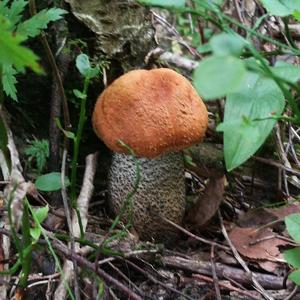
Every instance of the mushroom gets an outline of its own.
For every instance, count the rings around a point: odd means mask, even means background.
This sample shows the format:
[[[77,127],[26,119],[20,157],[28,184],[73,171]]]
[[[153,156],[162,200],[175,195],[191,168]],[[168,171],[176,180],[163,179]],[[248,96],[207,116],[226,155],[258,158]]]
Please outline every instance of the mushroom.
[[[115,215],[119,213],[128,193],[132,191],[136,175],[135,161],[117,141],[121,140],[133,150],[139,161],[141,178],[137,191],[132,198],[133,204],[132,220],[134,228],[142,239],[151,239],[160,240],[173,239],[176,233],[173,227],[162,219],[166,218],[181,225],[185,211],[185,183],[183,154],[181,150],[198,142],[203,138],[207,127],[208,119],[207,110],[203,102],[191,84],[186,78],[174,71],[166,68],[149,70],[136,70],[128,72],[117,79],[101,93],[96,103],[92,118],[93,126],[96,133],[110,149],[114,151],[109,174],[109,188],[110,205]]]

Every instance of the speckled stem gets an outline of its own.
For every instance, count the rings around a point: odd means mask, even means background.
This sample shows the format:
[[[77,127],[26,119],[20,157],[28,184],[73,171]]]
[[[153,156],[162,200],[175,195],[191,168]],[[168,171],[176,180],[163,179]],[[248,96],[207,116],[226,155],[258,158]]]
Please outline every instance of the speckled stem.
[[[183,155],[181,152],[167,154],[153,159],[143,158],[139,158],[141,178],[138,189],[133,198],[133,227],[138,232],[140,239],[151,239],[160,240],[173,239],[177,233],[174,228],[164,222],[161,217],[164,217],[180,225],[184,216],[185,206],[185,185]],[[136,173],[135,162],[132,157],[124,154],[114,153],[111,167],[109,175],[109,191],[111,208],[114,214],[118,215],[128,193],[133,189]],[[126,215],[122,221],[127,222]]]

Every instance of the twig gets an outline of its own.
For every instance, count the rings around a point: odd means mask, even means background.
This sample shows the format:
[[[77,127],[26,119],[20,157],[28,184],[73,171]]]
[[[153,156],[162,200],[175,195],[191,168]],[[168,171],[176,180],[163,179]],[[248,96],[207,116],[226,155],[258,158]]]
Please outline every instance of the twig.
[[[70,251],[64,244],[56,240],[53,240],[53,247],[68,259],[72,259],[73,256],[77,261],[78,265],[90,269],[91,271],[95,271],[95,273],[99,276],[104,279],[104,280],[108,285],[112,285],[116,288],[121,292],[127,295],[128,299],[137,300],[142,300],[142,298],[131,290],[126,286],[105,272],[105,271],[98,267],[95,267],[95,264],[90,262],[86,259],[82,257],[75,253],[75,254]]]
[[[214,242],[208,240],[195,235],[182,227],[179,225],[164,217],[160,216],[161,219],[169,224],[173,226],[182,232],[191,237],[199,241],[209,245],[217,247],[224,250],[229,250],[229,247],[223,245],[218,243]]]
[[[93,184],[93,180],[95,175],[97,163],[97,153],[94,154],[91,154],[86,157],[86,166],[83,180],[82,187],[80,194],[77,200],[77,208],[79,208],[82,225],[85,230],[87,222],[89,202],[94,188]],[[56,290],[53,298],[59,300],[66,299],[67,291],[65,287],[65,282],[69,283],[74,277],[74,270],[72,262],[69,260],[67,260],[64,265],[63,270],[64,276],[64,280],[62,280]],[[73,237],[80,237],[80,229],[76,212],[74,210],[73,213],[72,222],[71,226]],[[72,253],[71,257],[75,257],[75,251],[78,251],[80,247],[78,243],[75,243],[75,248]]]
[[[192,300],[194,299],[190,297],[174,288],[160,281],[155,278],[149,273],[132,262],[128,260],[126,260],[126,263],[130,265],[135,269],[141,273],[147,278],[151,281],[173,292],[182,296],[187,299]]]
[[[216,298],[218,300],[222,300],[220,291],[220,287],[218,278],[216,272],[215,260],[214,251],[214,246],[211,246],[211,262],[213,278],[214,288],[215,286]]]
[[[220,212],[218,209],[218,214],[221,228],[223,235],[224,236],[232,251],[234,256],[246,272],[249,277],[252,281],[254,288],[266,299],[270,300],[274,300],[274,298],[269,295],[258,281],[256,278],[255,274],[250,270],[245,262],[241,257],[233,244],[229,238],[227,231],[223,223],[223,220]]]
[[[23,200],[32,185],[30,182],[26,182],[22,174],[23,169],[21,165],[18,152],[14,142],[13,135],[8,125],[3,111],[0,106],[0,117],[5,127],[7,134],[8,142],[7,146],[10,154],[11,167],[11,171],[9,175],[9,184],[5,187],[4,192],[4,197],[7,201],[11,197],[13,197],[11,204],[11,209],[14,221],[14,225],[17,232],[20,227],[22,217],[23,213]],[[5,235],[2,240],[2,247],[4,254],[4,258],[5,260],[9,259],[9,255],[11,242],[9,237]],[[6,299],[7,293],[6,286],[1,284],[0,289],[0,299]],[[1,227],[4,227],[4,229],[11,230],[9,223],[7,215],[4,220],[1,221]],[[5,276],[4,279],[5,281],[9,281],[9,276]],[[8,269],[8,264],[4,264],[4,270]]]
[[[194,70],[198,65],[197,61],[186,58],[168,51],[165,51],[161,48],[158,47],[153,50],[149,52],[145,58],[146,65],[152,59],[156,60],[160,60],[182,69],[184,69],[190,72]]]
[[[189,272],[197,273],[209,276],[212,276],[212,268],[210,262],[204,261],[197,259],[184,258],[176,255],[160,256],[160,260],[163,265],[168,267],[180,269]],[[220,263],[216,263],[216,272],[219,279],[230,278],[241,284],[246,285],[251,285],[252,281],[247,272],[238,268],[225,265]],[[257,273],[253,273],[257,280],[263,287],[267,289],[278,290],[283,289],[284,278],[267,274]],[[292,283],[288,280],[288,285],[289,287]]]
[[[275,129],[275,133],[277,149],[279,156],[284,166],[290,169],[292,169],[291,165],[284,150],[284,147],[281,138],[280,133],[280,129],[278,124],[276,124]],[[298,178],[294,175],[289,178],[288,176],[288,178],[289,182],[298,188],[300,188],[300,183]],[[285,178],[287,176],[284,176],[284,180]],[[288,193],[288,190],[287,191]]]
[[[241,294],[253,298],[251,299],[260,300],[261,298],[254,295],[250,292],[240,289],[235,287],[230,284],[222,283],[224,282],[219,282],[219,285],[223,288],[230,290],[235,291]],[[197,274],[193,274],[192,276],[198,280],[204,281],[212,283],[215,281],[211,278],[203,275]]]

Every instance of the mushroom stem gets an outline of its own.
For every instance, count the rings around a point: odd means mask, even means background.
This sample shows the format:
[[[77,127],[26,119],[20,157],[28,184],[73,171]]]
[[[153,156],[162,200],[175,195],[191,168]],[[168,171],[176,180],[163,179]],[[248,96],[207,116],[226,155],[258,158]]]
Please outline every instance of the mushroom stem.
[[[139,234],[140,239],[149,239],[153,238],[157,240],[168,239],[172,239],[176,233],[175,229],[168,224],[164,224],[161,216],[181,225],[185,209],[185,190],[184,167],[183,156],[182,152],[176,152],[163,155],[152,159],[146,158],[139,158],[141,179],[137,190],[132,199],[132,214],[133,226]],[[111,208],[114,214],[119,214],[127,195],[133,190],[136,176],[135,160],[131,156],[124,154],[114,153],[109,174],[109,192]],[[122,219],[124,222],[128,222],[128,212]]]

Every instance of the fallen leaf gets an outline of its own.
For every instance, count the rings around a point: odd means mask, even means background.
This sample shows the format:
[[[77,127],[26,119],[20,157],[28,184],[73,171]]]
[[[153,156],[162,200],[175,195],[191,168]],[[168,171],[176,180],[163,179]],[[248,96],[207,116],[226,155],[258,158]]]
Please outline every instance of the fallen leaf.
[[[212,177],[210,178],[204,193],[204,195],[199,196],[196,203],[189,210],[184,220],[189,224],[191,229],[197,229],[201,227],[207,223],[215,214],[221,203],[223,199],[225,179],[225,175],[221,177],[214,178]]]
[[[279,219],[283,219],[287,216],[291,214],[298,213],[300,213],[300,202],[295,202],[297,203],[294,203],[277,208],[267,209],[265,210],[267,211],[275,216]]]
[[[229,237],[239,253],[244,256],[256,261],[265,269],[271,272],[274,272],[276,268],[278,263],[283,261],[283,257],[278,247],[289,244],[288,242],[276,237],[271,228],[267,228],[259,230],[256,228],[250,227],[244,228],[236,227],[230,232]]]

